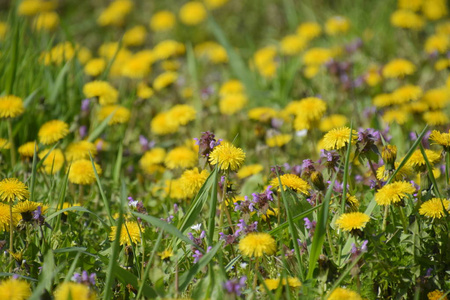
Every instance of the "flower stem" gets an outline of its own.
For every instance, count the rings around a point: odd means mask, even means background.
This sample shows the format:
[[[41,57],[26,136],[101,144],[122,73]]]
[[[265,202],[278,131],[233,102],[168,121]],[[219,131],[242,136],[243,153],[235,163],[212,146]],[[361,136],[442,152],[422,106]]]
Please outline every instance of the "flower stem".
[[[7,122],[7,126],[9,138],[10,147],[11,161],[11,167],[14,168],[16,162],[15,149],[14,141],[12,131],[12,119],[10,118],[8,118]]]
[[[387,205],[385,205],[384,215],[383,216],[382,231],[385,231],[386,229],[387,219],[389,206]]]
[[[400,214],[401,219],[403,227],[404,233],[407,233],[408,227],[408,223],[405,216],[404,212],[401,207],[398,207]]]
[[[13,254],[13,228],[14,230],[13,223],[13,217],[12,206],[12,202],[9,203],[10,209],[10,247],[9,251],[10,257],[10,273],[12,273],[13,269],[13,259],[14,261]]]
[[[445,167],[446,181],[447,197],[450,197],[450,176],[449,172],[450,164],[450,151],[446,151],[445,156]]]

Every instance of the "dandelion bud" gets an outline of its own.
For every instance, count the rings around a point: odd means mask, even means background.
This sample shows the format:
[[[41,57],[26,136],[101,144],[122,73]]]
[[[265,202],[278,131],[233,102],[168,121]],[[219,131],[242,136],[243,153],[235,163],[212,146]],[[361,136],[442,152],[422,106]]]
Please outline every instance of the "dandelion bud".
[[[386,145],[388,146],[384,146],[382,150],[382,158],[385,164],[385,169],[388,171],[394,170],[395,168],[395,162],[397,154],[397,147],[393,145]]]
[[[311,174],[311,181],[314,187],[321,191],[323,191],[327,188],[325,186],[323,177],[321,173],[317,171],[313,171]]]

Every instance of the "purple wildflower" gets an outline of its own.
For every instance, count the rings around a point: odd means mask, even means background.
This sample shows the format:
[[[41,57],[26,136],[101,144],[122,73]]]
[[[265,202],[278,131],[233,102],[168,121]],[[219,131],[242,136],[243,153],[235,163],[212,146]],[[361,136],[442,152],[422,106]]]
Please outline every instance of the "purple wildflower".
[[[248,277],[244,276],[239,279],[235,278],[227,281],[223,284],[224,289],[230,294],[235,294],[236,296],[240,296],[242,293],[242,289],[246,288],[245,287],[245,283]]]

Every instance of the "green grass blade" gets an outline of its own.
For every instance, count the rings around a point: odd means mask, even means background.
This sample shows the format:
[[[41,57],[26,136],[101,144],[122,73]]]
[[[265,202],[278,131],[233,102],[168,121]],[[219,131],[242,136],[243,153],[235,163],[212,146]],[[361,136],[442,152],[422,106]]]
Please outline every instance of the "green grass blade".
[[[328,221],[329,205],[335,182],[337,174],[336,172],[332,179],[327,191],[324,199],[323,204],[319,212],[313,239],[312,245],[310,250],[309,261],[309,266],[308,273],[306,279],[311,279],[312,278],[316,263],[322,250],[322,247],[325,239],[327,222]]]
[[[114,185],[117,185],[119,181],[121,168],[123,155],[123,144],[120,144],[116,159],[116,162],[114,168],[113,177],[113,181]]]
[[[299,220],[304,218],[322,206],[324,204],[319,204],[294,217],[292,219],[294,222],[299,221]],[[278,233],[283,230],[289,226],[289,222],[285,222],[268,232],[269,234],[274,235]]]
[[[74,272],[80,256],[81,254],[81,252],[78,252],[74,260],[71,265],[70,269],[68,271],[64,280],[64,283],[66,283],[71,279],[72,275]]]
[[[67,73],[70,67],[70,61],[68,61],[60,71],[54,83],[50,88],[51,92],[48,98],[48,103],[54,105],[62,87],[63,87],[64,80]]]
[[[210,263],[210,262],[214,257],[216,253],[222,246],[222,242],[219,242],[195,264],[192,266],[190,270],[186,271],[180,278],[180,282],[183,282],[180,286],[180,291],[183,292],[192,281],[193,277],[202,269]]]
[[[120,236],[124,219],[123,216],[122,207],[120,207],[120,211],[119,218],[117,222],[117,228],[115,236],[114,241],[111,248],[112,248],[111,256],[109,257],[108,266],[106,274],[105,284],[105,288],[103,296],[103,300],[108,300],[112,298],[113,280],[115,276],[118,276],[118,272],[117,269],[123,269],[116,266],[116,262],[120,251]]]
[[[351,123],[349,139],[348,141],[346,154],[344,167],[343,184],[343,189],[341,203],[341,214],[345,213],[345,204],[347,196],[347,186],[349,169],[349,165],[351,149],[351,143],[353,135],[353,122]]]
[[[215,174],[213,184],[211,191],[210,200],[210,207],[208,223],[208,245],[212,245],[214,236],[216,215],[217,209],[217,200],[218,194],[217,196],[218,180],[218,172],[216,171],[213,173]],[[222,200],[225,201],[225,199]]]
[[[427,167],[428,173],[428,175],[433,185],[433,189],[435,190],[436,195],[440,198],[442,198],[440,191],[433,173],[433,168],[427,157],[426,153],[422,144],[423,143],[419,143],[420,150],[423,156]]]
[[[114,220],[110,209],[110,205],[108,200],[106,197],[101,184],[100,181],[93,159],[91,154],[89,153],[92,166],[93,170],[95,174],[96,180],[100,193],[102,199],[109,218],[110,223],[111,227],[113,223],[114,225]]]
[[[214,19],[211,14],[208,21],[212,32],[220,44],[226,49],[229,59],[230,66],[235,76],[245,85],[246,89],[250,94],[255,95],[256,90],[256,86],[253,79],[252,75],[248,69],[244,61],[240,56],[234,49],[228,40],[224,32],[218,23]]]
[[[99,219],[103,225],[107,228],[111,227],[100,217],[100,216],[93,212],[89,210],[84,207],[80,206],[74,206],[59,210],[50,215],[51,216],[46,217],[46,220],[49,221],[61,214],[68,211],[76,211],[85,212],[91,214]]]
[[[192,241],[174,226],[170,224],[165,221],[155,217],[135,212],[132,212],[132,214],[148,222],[154,226],[155,226],[163,230],[189,245],[197,247],[199,247],[192,242]]]
[[[87,139],[87,141],[92,142],[98,137],[99,137],[108,125],[109,122],[112,118],[114,116],[115,110],[106,118],[100,124],[100,125],[95,128],[90,134]]]
[[[152,251],[142,278],[141,283],[139,286],[139,289],[137,294],[136,299],[140,299],[144,289],[145,285],[146,284],[144,284],[148,277],[152,264],[153,259],[158,249],[161,242],[164,231],[161,230],[156,241]]]
[[[198,219],[203,207],[209,196],[209,191],[212,187],[214,185],[214,181],[216,177],[216,173],[218,172],[217,167],[216,167],[206,180],[203,186],[202,186],[194,199],[185,215],[181,221],[181,225],[179,227],[180,232],[184,233],[191,226],[195,223]]]
[[[35,186],[37,171],[37,143],[35,143],[34,151],[33,156],[32,166],[32,170],[30,178],[31,182],[30,187],[30,201],[34,201],[34,194]]]
[[[391,183],[401,168],[407,163],[409,159],[420,143],[428,128],[428,125],[424,127],[424,128],[405,156],[393,173],[386,182],[386,184],[387,184]],[[372,199],[365,211],[365,215],[366,214],[370,216],[376,206],[376,202],[375,199]]]

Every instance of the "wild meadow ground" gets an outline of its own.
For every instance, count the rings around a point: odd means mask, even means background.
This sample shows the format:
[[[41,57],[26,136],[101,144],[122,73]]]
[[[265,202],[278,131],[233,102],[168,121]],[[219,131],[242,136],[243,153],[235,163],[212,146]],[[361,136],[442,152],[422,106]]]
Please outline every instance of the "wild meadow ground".
[[[450,22],[446,0],[328,1],[263,0],[133,1],[14,0],[0,2],[0,300],[39,299],[383,299],[448,299],[450,288],[450,113]]]

